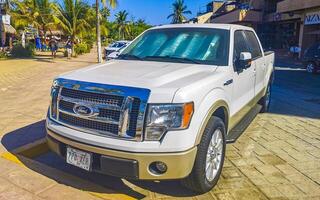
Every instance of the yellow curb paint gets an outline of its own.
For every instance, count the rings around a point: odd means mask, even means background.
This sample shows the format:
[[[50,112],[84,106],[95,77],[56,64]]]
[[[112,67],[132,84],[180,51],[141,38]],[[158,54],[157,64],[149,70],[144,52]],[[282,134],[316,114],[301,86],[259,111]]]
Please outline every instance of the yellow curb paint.
[[[130,196],[123,194],[108,194],[93,192],[87,192],[90,194],[99,198],[111,200],[115,199],[114,200],[122,199],[120,200],[135,200],[137,199]]]
[[[19,154],[30,158],[35,157],[38,155],[41,155],[44,151],[44,153],[47,152],[48,148],[46,143],[42,143],[29,149],[25,149],[25,150],[20,152]],[[115,200],[119,200],[117,199],[126,200],[135,200],[136,198],[123,194],[112,194],[102,193],[92,192],[86,191],[91,195],[102,199]],[[0,157],[15,163],[21,166],[26,167],[23,162],[22,163],[18,157],[19,155],[14,154],[9,152],[6,152],[2,154],[1,153]]]
[[[1,157],[5,159],[13,162],[22,166],[25,166],[19,159],[16,155],[9,152],[6,152],[0,155],[0,157]]]

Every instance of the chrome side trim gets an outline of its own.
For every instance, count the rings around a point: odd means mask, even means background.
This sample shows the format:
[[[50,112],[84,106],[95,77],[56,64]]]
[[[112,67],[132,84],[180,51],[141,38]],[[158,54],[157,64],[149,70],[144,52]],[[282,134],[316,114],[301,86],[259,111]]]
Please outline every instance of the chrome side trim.
[[[134,100],[135,99],[129,96],[126,98],[121,110],[123,110],[120,113],[119,130],[119,136],[124,137],[128,137],[127,132],[128,129],[129,131],[130,114],[132,110],[132,105]]]
[[[59,121],[59,106],[61,94],[62,87],[59,87],[59,90],[56,104],[57,106],[57,115],[56,120]]]

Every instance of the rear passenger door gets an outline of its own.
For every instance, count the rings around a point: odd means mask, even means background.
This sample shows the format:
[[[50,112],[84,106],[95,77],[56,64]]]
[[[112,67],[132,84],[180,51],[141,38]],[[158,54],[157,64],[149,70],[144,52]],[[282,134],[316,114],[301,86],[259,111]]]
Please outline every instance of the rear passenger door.
[[[234,36],[233,65],[234,69],[233,76],[233,82],[234,82],[233,86],[232,101],[231,114],[234,120],[232,122],[231,127],[238,123],[241,118],[251,109],[251,105],[248,104],[254,97],[255,73],[255,66],[253,65],[245,69],[241,70],[237,69],[236,62],[239,58],[241,52],[251,52],[247,42],[245,34],[243,30],[237,30],[234,32]]]
[[[266,67],[265,61],[261,47],[260,43],[256,35],[253,31],[245,30],[247,31],[244,31],[250,51],[252,55],[252,65],[255,69],[255,90],[254,94],[255,96],[262,92],[265,86],[264,85],[264,78],[265,80],[267,65]]]

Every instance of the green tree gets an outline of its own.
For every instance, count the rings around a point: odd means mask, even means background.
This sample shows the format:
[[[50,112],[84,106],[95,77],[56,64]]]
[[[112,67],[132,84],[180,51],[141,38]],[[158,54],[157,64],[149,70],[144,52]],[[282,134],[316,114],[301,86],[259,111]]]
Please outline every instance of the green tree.
[[[173,13],[171,14],[167,17],[168,19],[172,18],[172,23],[175,24],[181,23],[185,21],[187,19],[184,15],[191,14],[193,13],[189,10],[187,10],[187,6],[185,4],[184,0],[176,0],[172,5],[173,9]]]
[[[100,17],[101,19],[100,12],[100,5],[99,7],[100,0],[96,0],[96,30],[97,44],[98,62],[101,63],[102,61],[101,43],[101,36]],[[118,3],[117,0],[101,0],[105,8],[106,8],[108,3],[112,8],[115,8],[116,7]]]
[[[152,26],[146,23],[145,20],[141,19],[138,19],[138,20],[131,23],[130,24],[130,38],[128,39],[132,39],[131,40],[135,38],[141,34],[143,32],[148,29],[152,27]]]
[[[115,27],[118,31],[118,35],[119,39],[123,39],[131,37],[130,36],[130,25],[127,19],[129,14],[126,10],[122,10],[124,11],[119,11],[115,16],[116,18],[115,23]]]
[[[55,26],[53,19],[53,15],[52,5],[54,4],[49,1],[51,0],[25,0],[21,1],[17,0],[13,0],[11,4],[12,4],[12,9],[11,13],[13,24],[17,30],[21,29],[20,30],[29,25],[31,25],[35,28],[37,28],[39,32],[43,31],[44,34],[49,30]]]
[[[79,0],[63,0],[62,2],[57,4],[53,4],[52,7],[55,13],[55,15],[53,15],[54,21],[56,24],[64,30],[64,32],[71,36],[71,39],[75,42],[77,36],[84,34],[82,33],[88,31],[92,28],[88,22],[88,16],[87,14],[89,10],[87,5],[81,1]],[[73,50],[72,52],[74,53],[74,49]],[[73,47],[74,48],[74,44]]]

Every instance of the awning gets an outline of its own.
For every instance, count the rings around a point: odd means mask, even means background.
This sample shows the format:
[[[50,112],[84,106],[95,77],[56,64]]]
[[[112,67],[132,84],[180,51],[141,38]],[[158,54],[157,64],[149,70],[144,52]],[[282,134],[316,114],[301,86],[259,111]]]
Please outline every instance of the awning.
[[[317,31],[312,31],[305,34],[316,35],[320,35],[320,30],[315,30]]]
[[[46,35],[52,35],[57,36],[64,35],[64,32],[60,30],[54,30],[50,31],[46,31]]]
[[[7,24],[4,24],[4,29],[6,33],[15,34],[16,32],[15,27],[14,29],[11,25]]]

